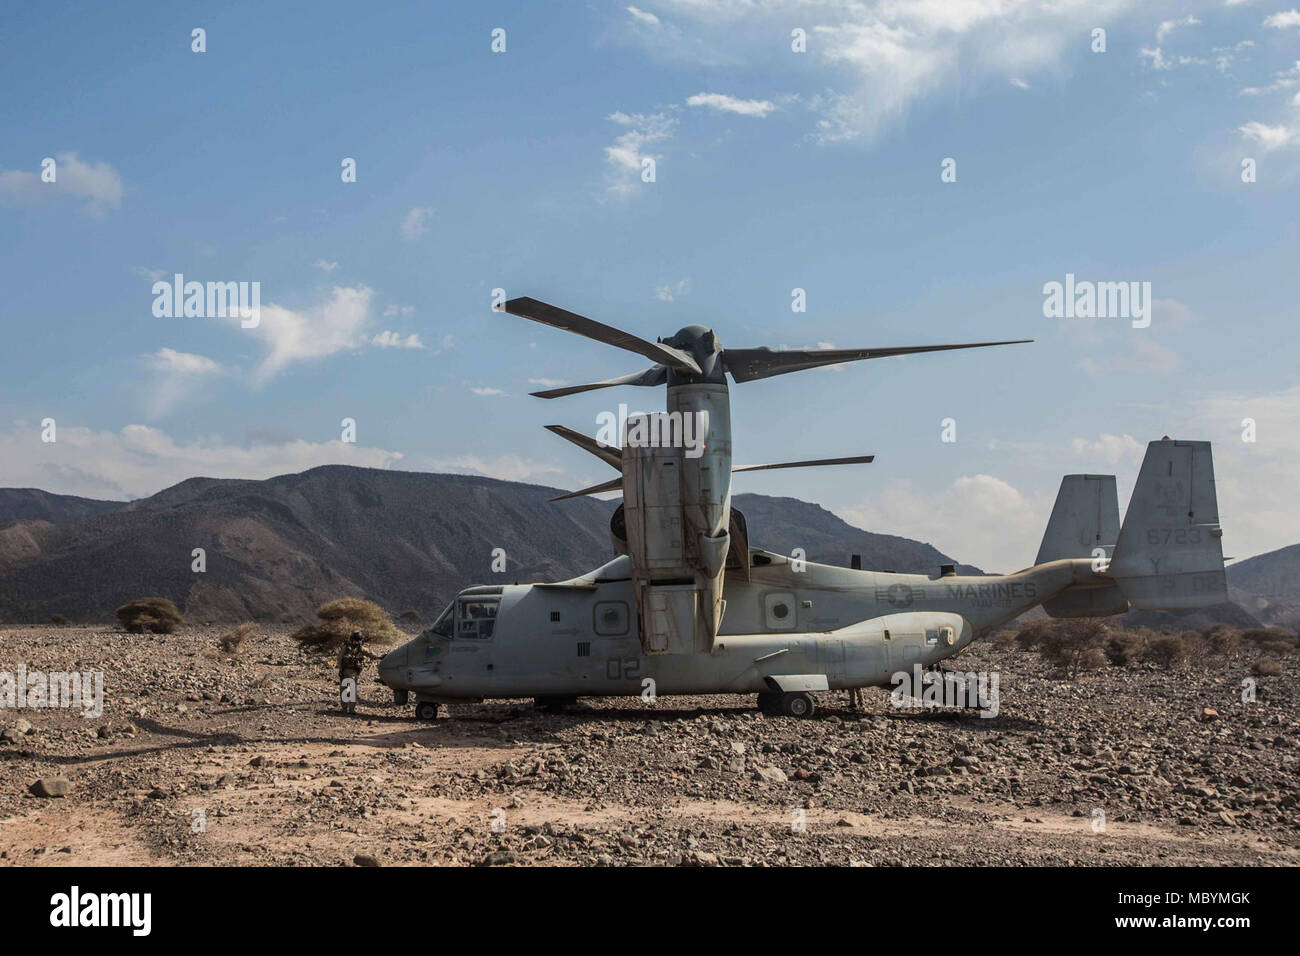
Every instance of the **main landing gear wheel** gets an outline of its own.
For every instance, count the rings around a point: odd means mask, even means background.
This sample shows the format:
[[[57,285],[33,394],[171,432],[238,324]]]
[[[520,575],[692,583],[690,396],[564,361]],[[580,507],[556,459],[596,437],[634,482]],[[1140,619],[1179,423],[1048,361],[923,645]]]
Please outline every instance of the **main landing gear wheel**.
[[[430,701],[421,701],[416,704],[415,715],[417,719],[425,721],[430,721],[438,719],[439,707],[438,703]]]
[[[784,716],[799,718],[807,718],[813,715],[816,708],[814,698],[806,692],[774,693],[758,693],[758,705],[760,712],[769,717]]]
[[[813,697],[805,692],[782,693],[780,700],[780,711],[785,716],[800,718],[807,718],[812,716],[815,711],[815,703]]]

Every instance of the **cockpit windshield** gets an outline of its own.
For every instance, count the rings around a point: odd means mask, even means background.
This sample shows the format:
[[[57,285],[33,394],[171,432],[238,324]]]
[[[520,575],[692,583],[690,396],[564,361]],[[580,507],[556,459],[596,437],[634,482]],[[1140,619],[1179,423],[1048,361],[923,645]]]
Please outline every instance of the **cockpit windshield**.
[[[424,633],[427,638],[440,638],[444,640],[451,640],[454,635],[454,627],[455,621],[454,617],[455,601],[453,601],[442,613],[430,628]]]

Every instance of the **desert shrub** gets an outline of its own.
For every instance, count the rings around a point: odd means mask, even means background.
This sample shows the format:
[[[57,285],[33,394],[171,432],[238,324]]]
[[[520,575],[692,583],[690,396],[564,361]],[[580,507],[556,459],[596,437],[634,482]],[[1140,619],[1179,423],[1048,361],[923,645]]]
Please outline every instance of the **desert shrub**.
[[[326,652],[335,650],[355,631],[360,631],[367,642],[374,644],[391,644],[407,637],[392,622],[387,612],[372,602],[357,598],[343,598],[323,604],[316,613],[321,622],[304,625],[291,636],[301,647]]]
[[[1234,652],[1239,648],[1241,641],[1239,633],[1232,628],[1222,624],[1217,624],[1201,632],[1209,653],[1218,655],[1222,655]]]
[[[171,600],[159,597],[147,597],[128,602],[117,609],[116,615],[123,628],[129,633],[173,633],[184,621],[179,611]]]
[[[1023,651],[1030,651],[1039,649],[1043,642],[1053,631],[1058,622],[1054,620],[1039,620],[1024,627],[1014,636],[1014,641],[1017,648]]]
[[[1261,654],[1273,657],[1279,657],[1295,653],[1297,648],[1290,641],[1282,640],[1272,640],[1259,643],[1257,646]]]
[[[224,653],[231,654],[238,653],[245,642],[257,633],[259,627],[254,623],[248,622],[239,625],[232,630],[222,635],[218,640],[218,646]]]
[[[1273,658],[1261,657],[1255,661],[1252,667],[1252,673],[1257,676],[1281,676],[1284,671],[1282,664]]]
[[[1107,640],[1104,649],[1107,658],[1113,666],[1125,666],[1141,660],[1147,646],[1147,638],[1143,634],[1125,631],[1113,633]]]
[[[1277,627],[1267,627],[1265,628],[1253,628],[1242,631],[1241,636],[1243,643],[1252,644],[1260,647],[1278,643],[1284,643],[1294,648],[1298,639],[1296,634],[1283,628]]]
[[[402,612],[399,617],[403,621],[413,624],[418,624],[421,620],[421,616],[417,610],[409,609]]]
[[[1004,650],[1016,648],[1016,643],[1017,633],[1010,630],[1001,630],[993,638],[995,646]]]
[[[57,626],[67,626],[70,622],[68,618],[61,614],[54,614],[49,617],[48,622],[49,624]]]
[[[1145,662],[1153,663],[1164,669],[1170,669],[1186,661],[1188,656],[1188,651],[1180,635],[1162,634],[1149,642],[1142,657]]]
[[[1194,664],[1203,664],[1211,654],[1209,643],[1199,632],[1192,630],[1183,632],[1180,636],[1187,661]]]
[[[1054,620],[1037,639],[1038,652],[1042,658],[1052,664],[1063,674],[1071,680],[1075,679],[1081,671],[1095,669],[1104,665],[1107,659],[1103,650],[1110,633],[1108,626],[1103,619],[1093,618]]]

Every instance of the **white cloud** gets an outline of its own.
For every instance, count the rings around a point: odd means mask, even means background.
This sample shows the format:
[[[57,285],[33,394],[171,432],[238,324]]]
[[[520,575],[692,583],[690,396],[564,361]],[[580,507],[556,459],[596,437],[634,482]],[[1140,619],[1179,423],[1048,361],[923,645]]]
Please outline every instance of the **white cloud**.
[[[1300,127],[1291,127],[1283,125],[1272,126],[1256,121],[1251,121],[1239,127],[1239,131],[1248,139],[1252,140],[1267,152],[1292,144],[1300,140]]]
[[[147,496],[191,477],[262,479],[328,464],[345,464],[388,469],[402,461],[402,454],[340,441],[312,443],[299,440],[276,444],[232,445],[220,439],[177,441],[165,431],[134,423],[116,432],[59,424],[56,443],[42,443],[38,427],[17,421],[8,432],[0,433],[0,458],[6,462],[6,481],[17,486],[37,487],[59,493],[114,499]]]
[[[334,271],[337,267],[339,263],[323,260],[325,259],[319,259],[313,263],[313,266],[327,273]]]
[[[84,163],[73,151],[55,154],[55,182],[42,182],[40,171],[7,170],[0,173],[0,203],[30,205],[60,196],[69,196],[87,201],[81,210],[88,215],[101,219],[109,210],[119,208],[124,191],[120,175],[106,162]]]
[[[204,356],[178,351],[165,347],[154,353],[144,356],[144,366],[154,374],[148,403],[150,414],[155,417],[167,414],[186,398],[206,380],[225,373],[225,369],[217,362]]]
[[[370,341],[372,345],[380,347],[411,349],[424,349],[425,347],[416,333],[412,333],[404,337],[395,332],[386,330],[374,336]]]
[[[861,505],[834,510],[848,522],[870,531],[900,535],[925,541],[961,562],[976,565],[987,571],[1011,572],[1032,564],[1050,513],[1051,499],[1030,499],[1006,481],[986,473],[960,477],[950,487],[936,494],[919,491],[908,481],[895,481]]]
[[[1135,330],[1132,336],[1122,341],[1103,358],[1087,357],[1080,360],[1079,367],[1090,374],[1096,375],[1117,372],[1143,372],[1168,373],[1179,367],[1180,359],[1177,352],[1163,345],[1150,335],[1141,335],[1145,330]]]
[[[658,26],[660,22],[659,18],[652,13],[641,10],[634,6],[627,6],[626,10],[634,19],[640,23],[652,26]]]
[[[667,284],[658,286],[655,291],[655,299],[664,302],[673,302],[677,298],[689,293],[691,286],[691,281],[688,276],[673,284]]]
[[[213,360],[197,354],[181,352],[165,347],[145,358],[152,369],[159,371],[183,374],[207,374],[221,371],[221,366]]]
[[[483,387],[471,387],[471,392],[476,395],[483,396],[503,396],[507,394],[504,391],[493,387]]]
[[[152,283],[159,281],[167,277],[167,273],[163,270],[137,266],[131,269],[132,273],[141,278],[146,279]]]
[[[407,305],[402,305],[392,304],[384,308],[383,317],[407,316],[413,314],[415,310],[413,306]]]
[[[568,381],[548,378],[530,378],[527,383],[539,386],[543,388],[550,389],[563,387],[567,385]]]
[[[1022,90],[1028,90],[1031,88],[1029,83],[1018,77],[1012,77],[1009,81],[1012,86]]]
[[[651,153],[647,147],[671,138],[677,124],[677,119],[663,112],[651,114],[630,114],[615,112],[606,118],[624,127],[626,131],[618,136],[613,145],[604,148],[607,167],[606,186],[607,193],[621,199],[630,198],[642,185],[642,168],[645,159],[662,160],[662,155]]]
[[[823,143],[874,138],[914,106],[950,88],[971,89],[992,76],[1007,84],[1013,77],[1027,83],[1040,73],[1062,72],[1069,50],[1086,51],[1091,28],[1112,24],[1138,0],[854,0],[787,0],[707,2],[700,0],[663,0],[657,9],[667,8],[687,24],[681,32],[690,43],[679,45],[703,63],[716,62],[720,54],[751,69],[756,61],[790,74],[792,83],[805,83],[811,75],[823,92],[803,100],[817,116],[813,138]],[[808,55],[791,56],[787,41],[794,25],[808,30]],[[629,39],[664,56],[662,31],[640,31]],[[778,35],[785,43],[771,42]]]
[[[261,306],[260,323],[254,328],[240,331],[262,340],[269,350],[254,375],[256,381],[265,382],[291,364],[326,357],[343,351],[360,347],[365,341],[364,333],[371,319],[370,308],[372,290],[365,287],[358,288],[334,286],[327,300],[303,310],[293,310],[273,304]],[[239,322],[237,315],[232,321]]]
[[[475,455],[463,455],[450,459],[436,459],[425,462],[431,470],[448,471],[453,473],[481,475],[508,481],[550,481],[552,476],[563,473],[561,468],[526,460],[514,455],[508,455],[489,460]]]
[[[1176,438],[1209,439],[1213,441],[1215,478],[1226,554],[1243,558],[1300,542],[1300,511],[1295,502],[1296,475],[1300,472],[1300,384],[1269,392],[1220,395],[1197,401],[1188,409],[1181,409],[1183,420],[1171,434]],[[1243,419],[1252,418],[1256,425],[1256,442],[1243,441]]]
[[[1097,439],[1074,438],[1072,444],[1075,454],[1093,463],[1100,460],[1113,467],[1122,464],[1131,466],[1135,469],[1140,463],[1145,452],[1146,445],[1129,434],[1120,436],[1103,434]]]
[[[1269,16],[1263,21],[1263,27],[1279,30],[1300,27],[1300,10],[1295,9],[1280,11]]]
[[[1201,24],[1201,21],[1193,15],[1189,15],[1180,19],[1163,21],[1158,25],[1156,33],[1156,39],[1158,43],[1162,43],[1170,33],[1179,28],[1197,25]]]
[[[409,210],[402,223],[401,230],[404,237],[409,241],[415,241],[428,233],[429,229],[428,223],[435,211],[429,207],[414,207]]]
[[[717,111],[733,113],[746,116],[764,117],[777,108],[772,102],[765,100],[743,100],[729,95],[716,93],[699,93],[689,97],[686,102],[688,106],[695,107],[703,106]]]

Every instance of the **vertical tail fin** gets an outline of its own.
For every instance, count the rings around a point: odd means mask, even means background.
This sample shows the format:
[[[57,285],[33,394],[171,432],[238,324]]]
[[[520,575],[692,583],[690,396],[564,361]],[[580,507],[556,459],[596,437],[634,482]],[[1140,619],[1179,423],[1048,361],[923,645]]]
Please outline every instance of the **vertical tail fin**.
[[[1140,609],[1181,609],[1227,602],[1227,593],[1210,442],[1162,440],[1149,443],[1108,570],[1129,602]]]
[[[1035,563],[1040,564],[1065,558],[1093,558],[1104,564],[1111,558],[1121,531],[1115,477],[1111,475],[1068,475],[1063,478]],[[1125,612],[1130,605],[1117,585],[1091,588],[1073,588],[1043,603],[1044,610],[1053,618],[1105,616]]]

